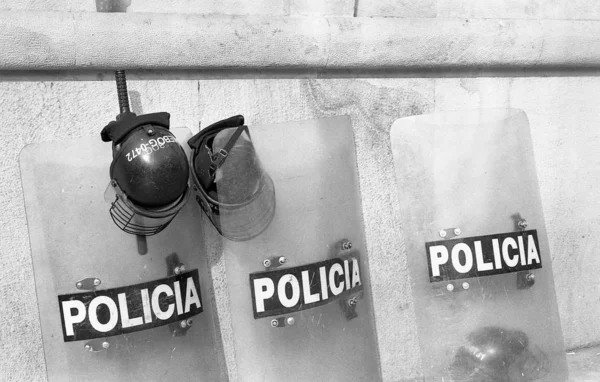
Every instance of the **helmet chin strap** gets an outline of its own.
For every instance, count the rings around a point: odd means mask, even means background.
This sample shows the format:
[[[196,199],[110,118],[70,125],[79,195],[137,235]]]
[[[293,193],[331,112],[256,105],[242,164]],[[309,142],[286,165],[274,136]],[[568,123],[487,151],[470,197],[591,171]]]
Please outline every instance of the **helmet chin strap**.
[[[225,161],[231,150],[244,130],[248,130],[246,125],[239,126],[223,148],[221,148],[218,152],[213,154],[209,152],[209,154],[211,157],[210,173],[216,176],[216,172],[219,168]],[[217,181],[213,178],[213,182]]]

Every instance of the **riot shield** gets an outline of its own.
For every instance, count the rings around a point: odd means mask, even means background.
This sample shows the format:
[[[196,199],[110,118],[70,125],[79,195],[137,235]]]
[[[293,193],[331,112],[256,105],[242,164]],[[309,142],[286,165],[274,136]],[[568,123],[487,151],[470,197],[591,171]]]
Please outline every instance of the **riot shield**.
[[[405,244],[412,284],[425,381],[566,381],[568,373],[554,287],[551,258],[547,239],[527,116],[520,110],[481,110],[409,117],[397,120],[392,127],[391,134]]]
[[[147,253],[140,255],[136,236],[125,233],[114,224],[109,211],[111,204],[105,201],[105,191],[108,185],[111,145],[104,143],[98,137],[30,144],[22,151],[20,161],[46,364],[49,380],[124,380],[197,380],[214,381],[224,378],[219,365],[220,357],[210,299],[207,295],[211,284],[205,255],[200,213],[191,205],[185,206],[165,230],[146,239]],[[188,129],[171,129],[181,143],[191,135]]]
[[[260,234],[248,240],[237,241],[221,238],[228,282],[234,347],[239,378],[245,381],[315,380],[372,381],[380,379],[366,256],[366,252],[352,127],[349,117],[332,118],[270,125],[248,126],[254,147],[264,170],[272,181],[273,186],[266,189],[265,204],[275,209],[271,223]],[[217,237],[217,229],[211,226],[210,235]],[[273,192],[275,200],[269,201]]]

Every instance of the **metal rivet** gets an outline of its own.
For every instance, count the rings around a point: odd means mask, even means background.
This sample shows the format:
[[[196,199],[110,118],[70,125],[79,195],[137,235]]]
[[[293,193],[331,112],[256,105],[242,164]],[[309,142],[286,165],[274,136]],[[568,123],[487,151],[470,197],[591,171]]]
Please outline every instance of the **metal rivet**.
[[[278,261],[280,265],[282,265],[286,262],[286,258],[282,256],[283,257],[279,257]]]
[[[354,306],[358,303],[357,302],[356,298],[353,298],[349,300],[348,301],[349,306]]]
[[[295,321],[296,320],[292,317],[288,317],[286,320],[287,325],[294,325]]]
[[[271,266],[271,260],[269,259],[265,259],[263,262],[264,267],[268,268],[269,267]]]
[[[278,320],[274,319],[272,320],[271,321],[271,326],[274,327],[278,327],[279,325],[279,324]]]
[[[108,349],[110,346],[109,342],[106,341],[102,343],[102,347],[105,349]]]
[[[186,328],[187,326],[187,322],[186,320],[182,320],[181,322],[180,320],[180,327],[182,328]]]
[[[77,282],[76,285],[77,288],[80,289],[81,289],[83,285],[82,284],[81,282]]]
[[[522,219],[523,220],[520,220],[517,224],[520,229],[526,229],[528,226],[528,224],[526,220]]]
[[[535,278],[534,274],[530,273],[528,273],[527,275],[526,273],[525,279],[529,282],[531,282],[535,280]]]
[[[184,273],[186,270],[186,269],[185,265],[180,265],[179,267],[180,273]]]
[[[343,243],[342,241],[342,246],[341,246],[343,250],[348,250],[352,248],[352,243],[349,241],[344,241]]]
[[[461,234],[461,232],[460,228],[455,228],[454,230],[454,234],[457,236]]]
[[[86,350],[91,351],[92,349],[90,345],[88,344],[86,344],[85,347]]]
[[[446,287],[447,290],[451,292],[453,291],[455,287],[454,286],[453,284],[448,284]]]
[[[462,287],[464,290],[468,290],[470,288],[470,284],[467,282],[463,282]]]
[[[95,286],[99,286],[101,284],[101,280],[97,278],[95,278],[93,282],[94,287]]]
[[[180,267],[175,267],[174,269],[174,273],[177,275],[178,275],[182,272],[181,271]]]
[[[154,130],[152,129],[148,129],[148,131],[147,131],[149,135],[153,135],[154,134]]]
[[[187,319],[186,322],[188,326],[191,326],[193,324],[193,320],[191,319]]]
[[[112,186],[114,187],[118,186],[117,185],[116,181],[112,180],[111,183]]]
[[[440,230],[439,235],[440,237],[445,238],[447,235],[446,231],[444,230]]]

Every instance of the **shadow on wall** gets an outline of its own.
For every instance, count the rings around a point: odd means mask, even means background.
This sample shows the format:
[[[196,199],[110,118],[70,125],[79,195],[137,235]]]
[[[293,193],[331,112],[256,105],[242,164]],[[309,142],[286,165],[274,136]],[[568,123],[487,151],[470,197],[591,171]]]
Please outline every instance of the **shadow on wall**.
[[[131,90],[127,93],[129,93],[129,98],[131,109],[132,112],[138,115],[142,114],[144,113],[141,100],[141,96],[139,92],[134,90]]]
[[[131,0],[96,0],[96,6],[97,12],[126,12],[128,7],[131,5]]]

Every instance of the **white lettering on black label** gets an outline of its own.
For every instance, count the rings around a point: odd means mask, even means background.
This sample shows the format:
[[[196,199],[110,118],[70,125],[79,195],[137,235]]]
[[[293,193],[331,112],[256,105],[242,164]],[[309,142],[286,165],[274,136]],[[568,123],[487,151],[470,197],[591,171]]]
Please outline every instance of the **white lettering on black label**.
[[[140,155],[146,154],[150,154],[163,148],[169,143],[177,143],[177,142],[174,136],[165,135],[157,138],[148,140],[148,143],[142,143],[137,147],[126,153],[127,161],[131,161]]]
[[[250,274],[250,284],[255,318],[259,318],[303,310],[326,304],[336,299],[363,289],[358,254],[354,254],[341,258],[337,258],[298,267]]]
[[[193,270],[186,273],[155,281],[124,287],[67,295],[58,296],[64,338],[65,342],[89,339],[133,332],[167,324],[187,318],[202,312],[202,306],[199,285],[198,270]]]
[[[430,281],[433,282],[437,281],[476,277],[534,269],[542,267],[539,251],[539,243],[536,230],[524,231],[432,242],[426,243],[426,250]]]

